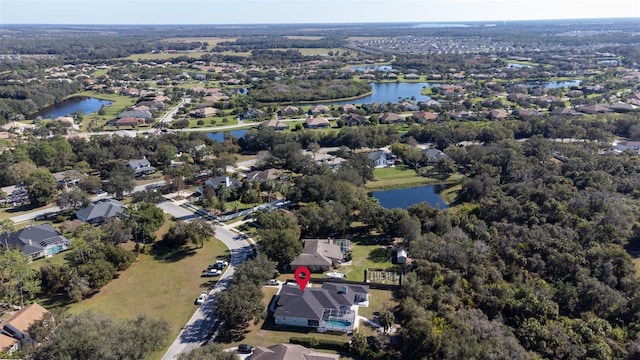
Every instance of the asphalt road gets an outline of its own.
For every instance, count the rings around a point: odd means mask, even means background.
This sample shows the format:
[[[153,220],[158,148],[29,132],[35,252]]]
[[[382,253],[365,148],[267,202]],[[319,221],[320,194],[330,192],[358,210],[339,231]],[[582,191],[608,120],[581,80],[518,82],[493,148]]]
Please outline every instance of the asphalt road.
[[[15,224],[20,223],[32,220],[36,218],[37,216],[49,213],[53,213],[61,211],[60,207],[54,206],[36,210],[31,212],[20,215],[15,216],[10,218]],[[132,192],[136,192],[151,188],[156,185],[164,185],[166,181],[162,180],[154,183],[142,185],[134,187]],[[105,194],[98,195],[91,197],[92,201],[99,199],[108,197],[108,194],[104,193]]]
[[[216,299],[216,294],[227,289],[231,282],[235,271],[235,267],[241,263],[252,254],[252,252],[248,242],[229,230],[217,225],[215,226],[216,238],[220,239],[231,251],[231,260],[229,265],[209,294],[209,298],[196,311],[162,358],[164,360],[170,360],[174,359],[181,353],[190,351],[198,347],[207,340],[207,336],[215,323],[216,319],[215,315],[213,311]],[[193,294],[194,300],[198,294]]]

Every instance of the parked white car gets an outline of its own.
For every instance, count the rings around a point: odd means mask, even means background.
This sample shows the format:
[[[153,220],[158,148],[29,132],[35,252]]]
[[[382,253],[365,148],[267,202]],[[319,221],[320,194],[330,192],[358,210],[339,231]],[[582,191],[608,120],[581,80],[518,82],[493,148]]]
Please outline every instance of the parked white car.
[[[342,279],[346,278],[346,274],[337,272],[335,271],[330,272],[325,273],[326,278],[338,279]]]
[[[215,264],[220,266],[225,267],[229,265],[230,264],[226,261],[222,260],[217,260]]]
[[[215,269],[209,269],[203,271],[201,276],[204,277],[209,277],[218,276],[222,274],[221,270]]]
[[[195,303],[196,305],[200,305],[204,303],[207,299],[208,297],[208,293],[204,291],[196,298]]]

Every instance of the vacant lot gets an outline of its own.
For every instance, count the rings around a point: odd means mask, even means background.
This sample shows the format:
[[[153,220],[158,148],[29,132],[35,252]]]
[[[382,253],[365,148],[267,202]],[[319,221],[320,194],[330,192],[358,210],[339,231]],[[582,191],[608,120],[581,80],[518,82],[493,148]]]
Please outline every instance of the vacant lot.
[[[201,291],[211,289],[215,283],[215,278],[200,278],[201,272],[218,257],[226,255],[228,251],[225,245],[216,239],[206,243],[202,249],[187,249],[177,252],[167,252],[160,250],[155,250],[151,254],[139,256],[137,261],[119,276],[104,287],[94,296],[81,302],[70,305],[68,310],[72,313],[78,313],[87,310],[92,310],[116,318],[133,318],[141,313],[153,317],[165,319],[171,327],[170,341],[174,340],[195,311],[194,299]],[[150,358],[159,359],[165,351],[161,351]]]
[[[385,168],[378,168],[374,169],[374,175],[375,179],[366,183],[365,186],[368,189],[385,189],[397,187],[408,187],[425,184],[433,182],[433,180],[431,179],[419,176],[414,170],[409,168],[406,166],[395,166],[397,167]]]

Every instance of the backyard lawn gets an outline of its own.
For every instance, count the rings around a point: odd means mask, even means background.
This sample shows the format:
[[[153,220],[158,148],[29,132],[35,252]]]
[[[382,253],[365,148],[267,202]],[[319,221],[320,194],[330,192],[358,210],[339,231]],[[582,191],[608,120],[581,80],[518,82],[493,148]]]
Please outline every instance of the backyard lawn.
[[[189,249],[176,253],[171,253],[155,250],[150,254],[140,255],[130,268],[125,271],[118,277],[102,288],[100,292],[88,299],[72,304],[68,307],[70,313],[77,313],[87,310],[91,310],[117,318],[133,318],[141,313],[157,318],[163,318],[169,323],[171,331],[166,347],[177,337],[182,328],[193,314],[195,310],[194,300],[201,291],[211,289],[215,283],[215,279],[200,277],[201,272],[218,257],[228,255],[228,251],[225,245],[216,239],[206,243],[202,249]],[[160,359],[167,348],[153,354],[150,359]]]
[[[366,183],[365,186],[368,189],[385,189],[397,187],[408,187],[430,183],[434,182],[435,180],[419,176],[414,170],[409,168],[406,166],[395,166],[397,167],[379,168],[374,169],[374,180]]]

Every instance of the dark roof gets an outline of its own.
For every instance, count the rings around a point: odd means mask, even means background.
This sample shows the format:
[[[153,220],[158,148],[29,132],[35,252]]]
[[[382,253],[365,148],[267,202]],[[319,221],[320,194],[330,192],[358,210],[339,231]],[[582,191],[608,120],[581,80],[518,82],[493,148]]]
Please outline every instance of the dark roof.
[[[85,208],[80,210],[76,212],[76,217],[82,221],[87,222],[91,222],[97,220],[104,219],[115,216],[124,212],[124,206],[118,201],[114,199],[103,199],[94,202]]]
[[[267,347],[256,347],[251,357],[252,360],[325,360],[338,359],[340,355],[334,354],[328,354],[315,352],[307,348],[300,345],[288,344],[277,344]]]
[[[369,290],[369,286],[364,285],[332,283],[328,282],[323,284],[321,288],[315,288],[307,287],[303,292],[296,286],[283,286],[277,301],[274,316],[282,316],[321,320],[325,309],[333,309],[337,310],[344,306],[350,306],[356,304],[356,294],[368,294]]]
[[[69,240],[56,231],[49,223],[36,226],[29,226],[12,233],[5,233],[0,235],[0,244],[15,248],[21,249],[25,255],[32,255],[43,251],[47,246],[57,244],[65,244],[69,245]]]

